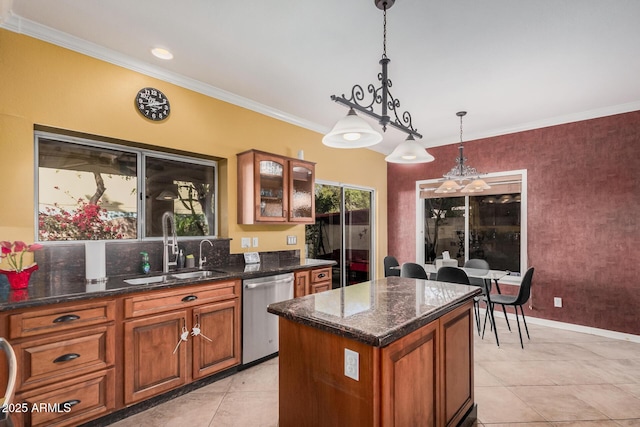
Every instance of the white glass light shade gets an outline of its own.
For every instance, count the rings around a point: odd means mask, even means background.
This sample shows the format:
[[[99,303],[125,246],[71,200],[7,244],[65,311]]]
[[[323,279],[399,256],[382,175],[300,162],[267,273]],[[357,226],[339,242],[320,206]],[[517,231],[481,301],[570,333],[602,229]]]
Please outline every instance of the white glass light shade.
[[[433,156],[427,152],[425,148],[415,141],[412,135],[409,135],[409,137],[395,148],[392,153],[388,155],[385,159],[387,162],[396,163],[426,163],[436,160]]]
[[[343,118],[338,121],[330,132],[323,137],[322,141],[324,145],[335,148],[359,148],[371,146],[381,142],[383,138],[381,134],[373,129],[365,120],[356,115],[354,110],[350,109],[349,113]]]
[[[491,188],[484,180],[480,179],[475,179],[469,184],[464,187],[461,191],[467,193],[481,192],[482,191],[486,189],[490,189]]]
[[[156,57],[161,59],[168,60],[173,59],[173,54],[168,50],[164,48],[157,47],[152,49],[151,48],[151,53]]]
[[[435,190],[435,193],[452,193],[461,188],[462,188],[459,184],[452,180],[447,180],[439,187]]]

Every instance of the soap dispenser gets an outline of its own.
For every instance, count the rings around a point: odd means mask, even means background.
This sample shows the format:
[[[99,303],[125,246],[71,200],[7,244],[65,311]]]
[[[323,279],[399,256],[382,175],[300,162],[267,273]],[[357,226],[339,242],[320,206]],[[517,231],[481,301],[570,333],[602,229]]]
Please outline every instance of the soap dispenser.
[[[147,252],[141,252],[140,254],[142,255],[140,267],[143,274],[147,274],[150,272],[150,268],[149,257]]]
[[[185,266],[185,257],[184,250],[180,248],[179,253],[177,260],[177,268],[179,269],[183,269]]]

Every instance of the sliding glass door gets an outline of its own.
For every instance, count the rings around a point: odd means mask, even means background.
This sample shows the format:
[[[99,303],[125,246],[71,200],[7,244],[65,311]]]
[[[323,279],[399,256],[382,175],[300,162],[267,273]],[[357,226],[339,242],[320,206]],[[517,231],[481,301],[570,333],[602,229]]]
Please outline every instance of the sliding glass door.
[[[375,264],[372,259],[373,253],[373,190],[339,184],[327,183],[316,183],[315,194],[316,216],[316,224],[306,226],[306,242],[307,258],[331,259],[337,262],[333,270],[333,288],[345,286],[369,280],[372,276],[371,266]]]

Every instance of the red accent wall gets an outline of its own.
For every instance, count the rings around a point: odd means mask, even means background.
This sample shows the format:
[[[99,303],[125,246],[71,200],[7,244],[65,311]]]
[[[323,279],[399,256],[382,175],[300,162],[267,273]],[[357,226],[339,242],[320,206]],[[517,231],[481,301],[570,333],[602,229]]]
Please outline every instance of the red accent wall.
[[[532,290],[534,307],[527,314],[535,317],[640,335],[640,183],[640,111],[466,142],[464,151],[470,165],[485,173],[521,169],[528,170],[528,265],[535,268]],[[435,162],[419,165],[388,164],[388,253],[396,256],[401,263],[415,260],[415,181],[440,177],[454,165],[457,154],[457,144],[428,149],[436,158]],[[563,308],[553,308],[553,297],[563,297]]]

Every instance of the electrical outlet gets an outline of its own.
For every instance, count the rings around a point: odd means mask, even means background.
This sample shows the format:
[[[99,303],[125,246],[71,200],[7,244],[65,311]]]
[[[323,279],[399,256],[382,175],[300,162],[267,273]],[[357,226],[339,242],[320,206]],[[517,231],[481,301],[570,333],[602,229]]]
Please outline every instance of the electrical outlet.
[[[287,238],[287,245],[293,245],[297,244],[297,237],[294,235],[288,235]]]
[[[253,237],[253,247],[258,247],[258,243],[259,243],[258,237]]]
[[[241,248],[250,248],[251,246],[251,239],[247,237],[242,237],[241,240]]]
[[[345,348],[344,363],[344,375],[359,382],[359,353]]]
[[[562,298],[560,297],[554,297],[554,307],[562,307]]]

